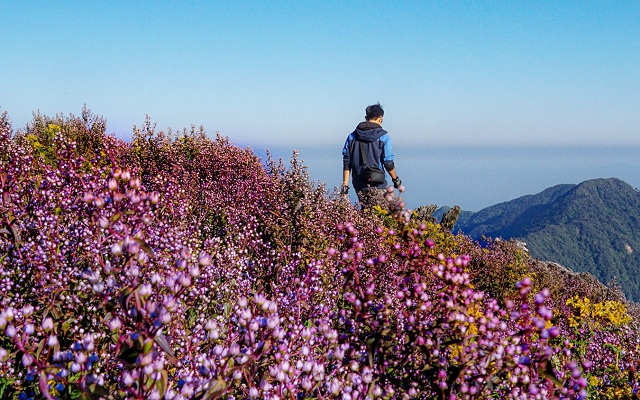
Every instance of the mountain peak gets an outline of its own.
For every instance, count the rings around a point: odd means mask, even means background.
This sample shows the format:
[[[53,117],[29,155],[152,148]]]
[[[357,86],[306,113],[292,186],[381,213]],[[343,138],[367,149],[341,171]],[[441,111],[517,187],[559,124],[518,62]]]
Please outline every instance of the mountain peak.
[[[576,271],[590,272],[604,282],[616,280],[629,299],[640,299],[640,279],[637,273],[640,263],[640,196],[637,190],[622,180],[615,178],[599,178],[585,181],[576,185],[570,184],[556,185],[537,194],[529,195],[489,207],[474,213],[462,213],[456,228],[477,239],[483,236],[496,238],[513,239],[526,242],[532,256],[541,259],[558,262]]]

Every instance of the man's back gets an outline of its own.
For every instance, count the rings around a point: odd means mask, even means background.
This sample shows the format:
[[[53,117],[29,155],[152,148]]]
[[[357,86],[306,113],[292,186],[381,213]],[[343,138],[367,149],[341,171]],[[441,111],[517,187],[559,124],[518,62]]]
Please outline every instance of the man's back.
[[[370,197],[373,192],[383,191],[387,186],[384,170],[388,172],[391,177],[396,188],[400,187],[401,182],[395,171],[394,158],[389,133],[381,127],[384,111],[379,103],[367,107],[365,121],[358,124],[356,128],[347,138],[342,152],[343,158],[343,175],[342,194],[348,193],[349,180],[351,176],[353,186],[357,193],[360,200],[364,205],[363,197]],[[376,179],[371,178],[375,175]]]
[[[390,138],[387,132],[380,125],[369,122],[362,122],[356,128],[348,137],[343,150],[343,162],[348,162],[349,169],[353,172],[352,180],[354,188],[357,192],[369,186],[366,177],[363,173],[364,168],[368,165],[375,166],[382,170],[384,162],[393,161],[393,154],[391,151]],[[375,187],[386,188],[387,184],[386,179]],[[346,154],[348,160],[344,160]],[[390,156],[386,155],[390,152]]]

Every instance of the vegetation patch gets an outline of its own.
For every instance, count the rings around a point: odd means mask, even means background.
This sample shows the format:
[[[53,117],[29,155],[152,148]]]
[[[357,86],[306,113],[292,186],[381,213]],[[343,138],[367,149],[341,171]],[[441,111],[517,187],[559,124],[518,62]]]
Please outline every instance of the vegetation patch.
[[[608,289],[582,275],[562,273],[538,264],[514,242],[503,241],[481,246],[465,235],[454,235],[431,220],[423,221],[404,208],[402,200],[390,192],[386,206],[364,212],[312,180],[294,152],[288,166],[280,160],[261,160],[249,149],[240,149],[221,136],[210,139],[203,130],[192,129],[176,133],[158,132],[150,121],[135,130],[131,144],[104,133],[106,122],[85,109],[82,116],[38,116],[23,130],[14,131],[5,112],[0,120],[0,397],[11,399],[45,398],[50,399],[325,399],[634,398],[638,388],[638,312],[615,287]]]

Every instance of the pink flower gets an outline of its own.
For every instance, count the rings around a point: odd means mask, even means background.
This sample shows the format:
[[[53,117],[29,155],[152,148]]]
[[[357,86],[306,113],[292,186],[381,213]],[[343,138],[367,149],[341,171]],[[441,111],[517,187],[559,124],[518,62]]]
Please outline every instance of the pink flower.
[[[29,367],[34,361],[34,357],[31,355],[27,353],[22,355],[22,365],[25,367]]]
[[[210,265],[212,261],[212,257],[208,254],[205,252],[201,252],[198,258],[198,263],[202,266],[206,266]]]
[[[54,327],[54,323],[52,318],[48,317],[44,319],[42,323],[42,329],[46,332],[51,331]]]
[[[50,347],[54,347],[58,345],[59,343],[56,335],[52,335],[48,337],[47,345]]]
[[[119,318],[115,317],[116,318],[111,319],[108,324],[110,330],[113,331],[117,331],[122,327],[122,323]]]

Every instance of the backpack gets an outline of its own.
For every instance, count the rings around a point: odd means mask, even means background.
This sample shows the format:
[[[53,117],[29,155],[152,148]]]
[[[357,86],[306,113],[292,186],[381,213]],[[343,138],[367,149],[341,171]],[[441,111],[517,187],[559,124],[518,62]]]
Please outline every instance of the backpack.
[[[370,165],[368,164],[364,142],[359,141],[360,149],[360,153],[362,162],[361,171],[360,175],[362,176],[369,187],[377,187],[385,182],[385,175],[384,171],[380,168],[378,164]]]

